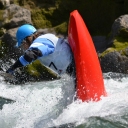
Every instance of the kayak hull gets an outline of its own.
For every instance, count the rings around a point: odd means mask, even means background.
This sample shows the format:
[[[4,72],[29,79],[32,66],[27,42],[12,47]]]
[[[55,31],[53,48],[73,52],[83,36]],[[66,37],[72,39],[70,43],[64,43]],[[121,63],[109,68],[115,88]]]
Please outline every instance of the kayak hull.
[[[74,11],[70,13],[70,16],[68,30],[68,39],[69,45],[70,45],[74,56],[76,69],[76,75],[77,83],[76,81],[77,98],[82,100],[83,101],[88,101],[92,100],[95,101],[99,101],[101,98],[101,96],[106,96],[106,92],[105,90],[103,78],[101,69],[98,57],[93,43],[92,39],[86,26],[82,18],[77,10],[74,10]]]

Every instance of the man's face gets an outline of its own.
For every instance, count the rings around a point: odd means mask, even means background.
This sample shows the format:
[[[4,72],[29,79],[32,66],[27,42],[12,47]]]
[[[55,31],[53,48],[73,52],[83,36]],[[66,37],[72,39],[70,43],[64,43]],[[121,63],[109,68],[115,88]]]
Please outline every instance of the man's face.
[[[27,50],[30,46],[33,40],[31,39],[33,39],[32,36],[29,36],[25,38],[22,43],[21,47],[23,50]]]

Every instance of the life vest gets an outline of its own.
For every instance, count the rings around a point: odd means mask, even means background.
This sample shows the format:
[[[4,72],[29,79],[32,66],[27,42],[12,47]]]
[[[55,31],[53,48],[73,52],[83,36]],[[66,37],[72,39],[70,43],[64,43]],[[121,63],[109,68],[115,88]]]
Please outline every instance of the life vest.
[[[66,70],[69,65],[72,61],[72,55],[70,47],[66,40],[62,38],[59,38],[52,34],[46,34],[42,35],[38,38],[46,38],[51,41],[52,41],[55,47],[55,49],[53,53],[46,56],[45,56],[38,58],[43,65],[44,63],[44,65],[49,67],[53,70],[59,74],[61,74],[65,72],[66,72]]]

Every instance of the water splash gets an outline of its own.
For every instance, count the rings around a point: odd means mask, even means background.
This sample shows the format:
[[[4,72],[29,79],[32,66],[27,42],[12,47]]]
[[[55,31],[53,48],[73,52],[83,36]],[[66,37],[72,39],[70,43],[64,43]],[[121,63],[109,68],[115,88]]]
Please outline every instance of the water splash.
[[[10,98],[17,102],[10,104],[5,104],[0,112],[0,128],[41,128],[56,127],[54,126],[67,127],[81,128],[83,127],[100,128],[104,127],[105,128],[126,128],[128,125],[128,97],[127,99],[128,91],[128,77],[121,77],[120,79],[116,78],[105,78],[104,81],[106,89],[108,96],[106,97],[102,97],[102,100],[98,102],[83,102],[76,100],[77,101],[72,101],[74,89],[73,86],[73,82],[69,76],[63,76],[61,80],[42,82],[27,83],[21,86],[19,85],[12,85],[4,82],[2,77],[0,77],[0,88],[1,96],[5,97]]]

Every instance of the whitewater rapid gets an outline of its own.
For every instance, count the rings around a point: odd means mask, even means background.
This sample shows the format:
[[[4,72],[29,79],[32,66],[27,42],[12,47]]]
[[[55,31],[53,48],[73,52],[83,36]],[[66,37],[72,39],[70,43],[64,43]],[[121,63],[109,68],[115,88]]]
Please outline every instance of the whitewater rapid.
[[[11,99],[15,101],[14,103],[4,105],[2,110],[0,110],[0,128],[46,128],[56,126],[60,126],[67,127],[71,126],[75,128],[84,128],[82,127],[91,128],[97,128],[101,127],[108,128],[123,128],[128,127],[128,77],[115,78],[107,77],[104,78],[104,82],[107,93],[107,97],[102,97],[101,101],[95,102],[90,101],[89,103],[85,102],[82,102],[78,100],[74,101],[74,84],[72,79],[69,76],[65,75],[59,80],[52,81],[36,82],[29,82],[23,85],[12,85],[4,81],[2,77],[0,77],[0,96],[6,97]],[[68,123],[69,125],[64,125]]]

